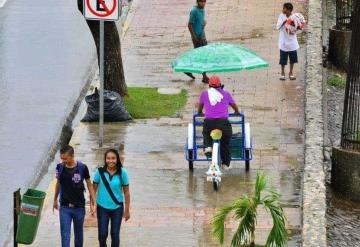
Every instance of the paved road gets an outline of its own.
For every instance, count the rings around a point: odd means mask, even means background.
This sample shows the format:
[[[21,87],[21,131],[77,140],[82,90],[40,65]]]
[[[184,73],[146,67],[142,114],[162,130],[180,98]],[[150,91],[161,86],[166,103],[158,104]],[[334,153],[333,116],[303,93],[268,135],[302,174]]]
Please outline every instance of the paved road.
[[[32,181],[34,177],[39,171],[39,167],[47,155],[49,148],[57,139],[67,116],[72,109],[75,101],[78,97],[95,56],[93,40],[84,20],[77,10],[76,1],[72,0],[57,1],[53,0],[44,1],[10,0],[0,9],[0,140],[0,179],[1,183],[0,192],[0,247],[4,241],[7,225],[3,223],[11,220],[12,191],[19,187],[24,187]]]

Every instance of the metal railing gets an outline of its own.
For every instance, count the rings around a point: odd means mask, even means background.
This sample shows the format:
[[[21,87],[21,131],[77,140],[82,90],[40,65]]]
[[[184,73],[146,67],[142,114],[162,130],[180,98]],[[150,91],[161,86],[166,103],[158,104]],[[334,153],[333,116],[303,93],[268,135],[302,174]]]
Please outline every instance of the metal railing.
[[[351,29],[352,27],[353,4],[353,0],[336,0],[336,28],[339,29]]]
[[[360,42],[360,1],[356,0],[354,8],[353,22],[352,29],[352,36],[349,60],[349,66],[346,85],[345,94],[344,107],[342,127],[341,144],[342,148],[353,150],[360,151],[360,46],[358,45]]]

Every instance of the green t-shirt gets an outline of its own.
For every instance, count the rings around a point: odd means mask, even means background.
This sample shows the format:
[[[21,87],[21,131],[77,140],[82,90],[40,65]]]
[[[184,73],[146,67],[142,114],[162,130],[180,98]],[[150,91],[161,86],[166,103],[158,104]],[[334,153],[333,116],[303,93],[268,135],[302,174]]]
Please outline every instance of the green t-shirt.
[[[205,20],[205,13],[204,9],[199,8],[198,6],[194,6],[191,10],[189,20],[189,24],[191,24],[196,35],[199,39],[205,38],[204,26]]]

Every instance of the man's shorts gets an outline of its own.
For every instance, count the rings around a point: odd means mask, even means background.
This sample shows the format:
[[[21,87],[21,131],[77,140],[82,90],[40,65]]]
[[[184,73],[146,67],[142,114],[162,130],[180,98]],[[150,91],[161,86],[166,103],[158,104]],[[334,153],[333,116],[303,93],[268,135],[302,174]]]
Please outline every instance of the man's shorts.
[[[288,59],[289,57],[290,63],[291,64],[299,63],[298,62],[297,51],[288,51],[288,52],[280,50],[280,60],[279,64],[282,65],[287,65]]]

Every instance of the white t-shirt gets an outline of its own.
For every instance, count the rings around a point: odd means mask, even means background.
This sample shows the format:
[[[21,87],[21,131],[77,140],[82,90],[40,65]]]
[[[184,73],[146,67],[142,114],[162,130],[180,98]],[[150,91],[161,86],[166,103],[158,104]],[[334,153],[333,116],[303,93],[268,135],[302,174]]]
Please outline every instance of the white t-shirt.
[[[294,51],[300,48],[298,43],[296,34],[288,34],[285,29],[284,24],[284,23],[287,19],[287,17],[285,14],[281,13],[279,16],[276,27],[276,29],[280,31],[279,34],[279,44],[278,42],[279,48],[280,50],[288,52],[289,51]]]

